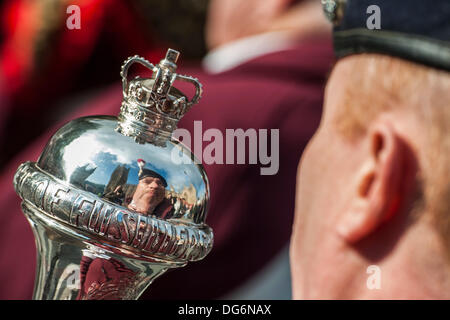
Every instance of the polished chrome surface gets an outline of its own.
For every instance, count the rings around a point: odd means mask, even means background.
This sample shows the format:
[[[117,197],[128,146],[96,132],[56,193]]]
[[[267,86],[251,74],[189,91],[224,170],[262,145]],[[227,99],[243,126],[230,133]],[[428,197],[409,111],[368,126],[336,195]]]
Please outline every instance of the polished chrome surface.
[[[166,261],[155,259],[142,259],[133,254],[129,253],[124,249],[120,252],[114,252],[106,246],[99,247],[95,245],[96,241],[75,229],[62,224],[56,225],[53,219],[34,207],[24,203],[22,208],[32,227],[35,236],[38,252],[37,271],[33,298],[41,300],[62,300],[137,299],[151,283],[155,279],[169,269],[184,266],[186,263]]]
[[[175,139],[167,140],[163,148],[150,143],[138,144],[128,137],[121,134],[114,130],[117,124],[116,118],[107,116],[79,118],[69,123],[60,129],[51,139],[43,151],[37,163],[38,168],[57,179],[64,184],[69,184],[80,190],[89,192],[104,200],[134,211],[143,211],[143,205],[137,210],[132,205],[142,193],[148,189],[147,196],[150,206],[141,213],[165,219],[174,219],[191,223],[201,224],[206,218],[206,208],[209,198],[208,182],[203,167],[196,163],[191,152],[182,144]],[[140,170],[151,170],[161,176],[162,179],[155,178],[150,181],[139,179]],[[183,155],[183,163],[177,163],[171,159],[177,154]],[[164,180],[167,185],[161,184]]]
[[[22,208],[34,231],[38,253],[37,277],[33,299],[136,299],[154,279],[169,269],[183,266],[189,262],[203,259],[211,250],[213,242],[213,232],[205,223],[209,198],[209,187],[207,175],[190,150],[177,140],[171,137],[171,129],[148,123],[141,127],[143,118],[123,110],[123,105],[118,119],[110,116],[83,117],[72,121],[64,126],[50,139],[37,162],[26,162],[19,167],[14,178],[14,188],[23,200]],[[149,115],[166,123],[180,118],[200,96],[201,86],[196,86],[198,95],[189,102],[180,91],[164,83],[167,79],[159,79],[160,73],[177,80],[175,61],[179,55],[175,50],[169,50],[165,59],[156,67],[145,61],[157,74],[151,79],[137,79],[124,83],[124,102],[127,107],[139,104],[127,96],[136,83],[140,83],[149,95],[158,93],[139,105],[145,115],[144,120]],[[128,68],[137,58],[127,59],[121,74],[126,78]],[[140,125],[130,131],[124,130],[129,122]],[[156,96],[156,102],[149,103]]]

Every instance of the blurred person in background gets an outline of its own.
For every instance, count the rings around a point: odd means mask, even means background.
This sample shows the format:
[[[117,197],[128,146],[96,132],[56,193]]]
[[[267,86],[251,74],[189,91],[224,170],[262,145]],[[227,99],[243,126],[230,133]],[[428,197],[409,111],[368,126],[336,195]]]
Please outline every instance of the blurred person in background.
[[[178,72],[196,77],[204,84],[204,94],[199,104],[190,110],[178,125],[194,133],[194,121],[202,121],[203,131],[213,127],[224,133],[226,129],[279,129],[279,171],[274,175],[261,176],[259,165],[217,164],[205,164],[211,186],[211,199],[207,222],[213,228],[215,236],[214,248],[206,259],[160,277],[143,295],[142,299],[161,298],[173,299],[220,298],[290,298],[288,246],[292,225],[295,194],[296,168],[303,149],[314,132],[320,120],[324,83],[332,62],[330,30],[318,1],[258,0],[245,1],[213,0],[208,2],[208,12],[205,16],[205,42],[208,52],[199,65],[186,66],[183,59],[183,46],[189,46],[189,37],[197,38],[199,34],[182,33],[191,31],[180,26],[162,27],[181,22],[176,19],[164,19],[162,14],[152,31],[166,40],[154,44],[185,43],[173,47],[182,51]],[[0,298],[31,298],[36,255],[31,229],[20,210],[20,201],[12,187],[12,177],[19,164],[27,160],[36,160],[47,140],[61,124],[76,117],[97,114],[118,114],[122,98],[121,86],[117,80],[120,63],[108,65],[118,84],[91,95],[86,103],[76,103],[71,112],[63,111],[64,115],[58,118],[54,127],[17,154],[4,169],[0,182],[5,191],[0,198],[4,210],[2,216],[4,231],[1,235],[0,243],[5,244],[1,251]],[[137,46],[128,45],[125,39],[116,37],[118,44],[122,42],[128,53],[121,58],[137,53],[156,63],[158,51],[164,54],[165,50],[139,50]],[[176,9],[176,0],[159,6],[167,15],[174,14],[164,6],[169,5]],[[148,5],[148,10],[159,7],[155,1],[154,6]],[[121,16],[117,15],[117,21],[121,21]],[[145,53],[156,52],[154,56]],[[64,74],[70,80],[70,74]]]
[[[297,299],[450,299],[450,141],[450,3],[445,0],[429,2],[418,0],[348,0],[344,8],[340,2],[324,1],[329,15],[335,23],[334,40],[336,54],[340,59],[331,74],[326,90],[324,114],[319,128],[303,154],[298,173],[296,213],[290,252],[293,284],[293,297]],[[377,5],[381,16],[382,30],[371,30],[366,27],[369,6]]]

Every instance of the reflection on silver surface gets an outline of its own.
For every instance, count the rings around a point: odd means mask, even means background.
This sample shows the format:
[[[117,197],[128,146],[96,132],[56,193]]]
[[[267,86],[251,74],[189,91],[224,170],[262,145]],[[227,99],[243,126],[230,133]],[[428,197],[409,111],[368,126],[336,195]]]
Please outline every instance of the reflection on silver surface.
[[[50,139],[37,162],[26,162],[19,167],[14,178],[14,187],[23,200],[22,208],[33,229],[35,235],[38,253],[37,277],[33,299],[137,299],[154,279],[169,269],[184,266],[187,262],[201,260],[210,252],[213,242],[213,232],[205,223],[209,198],[209,183],[205,172],[188,148],[170,136],[179,119],[201,96],[201,86],[196,79],[175,74],[178,52],[169,49],[166,57],[156,67],[138,56],[127,59],[122,69],[124,97],[119,118],[108,116],[85,117],[74,120],[65,125]],[[126,78],[129,66],[136,61],[153,69],[152,79],[135,78],[129,86]],[[172,86],[176,79],[191,82],[196,88],[196,94],[191,101]],[[184,159],[181,163],[172,161],[173,154],[183,155]]]
[[[114,117],[103,116],[101,117],[87,117],[74,120],[59,130],[47,145],[37,163],[38,167],[59,180],[96,195],[104,200],[144,214],[164,219],[176,219],[194,223],[200,223],[205,220],[206,208],[209,198],[208,181],[203,168],[192,159],[189,163],[175,164],[171,159],[173,148],[180,149],[180,152],[191,153],[186,147],[174,139],[166,141],[163,148],[152,144],[136,144],[129,138],[115,131],[118,120]]]
[[[34,293],[34,299],[75,300],[106,299],[136,299],[150,285],[153,280],[170,268],[182,267],[186,263],[165,261],[156,259],[141,260],[123,250],[115,252],[89,243],[88,238],[74,229],[61,225],[55,227],[54,221],[45,214],[29,206],[24,204],[23,210],[31,224],[35,235],[38,252],[38,262]]]

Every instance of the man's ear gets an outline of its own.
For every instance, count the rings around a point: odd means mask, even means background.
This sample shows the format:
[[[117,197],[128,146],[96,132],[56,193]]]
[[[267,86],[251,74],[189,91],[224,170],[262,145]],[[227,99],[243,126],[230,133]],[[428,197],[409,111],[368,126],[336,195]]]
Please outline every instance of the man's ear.
[[[375,122],[368,132],[366,138],[368,142],[367,155],[365,160],[356,177],[356,187],[350,203],[349,209],[340,216],[337,226],[338,233],[349,243],[355,243],[372,233],[384,222],[388,220],[398,211],[401,197],[401,189],[402,181],[405,175],[403,163],[406,156],[402,141],[392,126],[387,122],[381,120]]]

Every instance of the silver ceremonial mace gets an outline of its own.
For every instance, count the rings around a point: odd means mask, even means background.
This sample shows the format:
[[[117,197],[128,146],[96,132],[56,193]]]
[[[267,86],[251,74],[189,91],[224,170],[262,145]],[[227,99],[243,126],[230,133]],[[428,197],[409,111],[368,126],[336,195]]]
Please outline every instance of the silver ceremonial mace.
[[[213,242],[213,232],[205,223],[209,198],[209,183],[205,172],[190,150],[172,136],[179,120],[201,98],[202,88],[197,79],[175,73],[179,52],[169,49],[165,58],[156,66],[138,56],[128,58],[122,66],[123,100],[118,117],[94,116],[73,120],[57,131],[47,144],[37,162],[26,162],[19,167],[14,178],[15,190],[23,200],[22,208],[33,229],[36,241],[38,257],[33,299],[137,299],[155,279],[169,269],[185,266],[189,261],[201,260],[210,252]],[[127,80],[128,69],[136,62],[153,71],[151,78],[137,77],[131,81]],[[195,95],[191,100],[173,86],[176,80],[187,81],[195,87]]]

